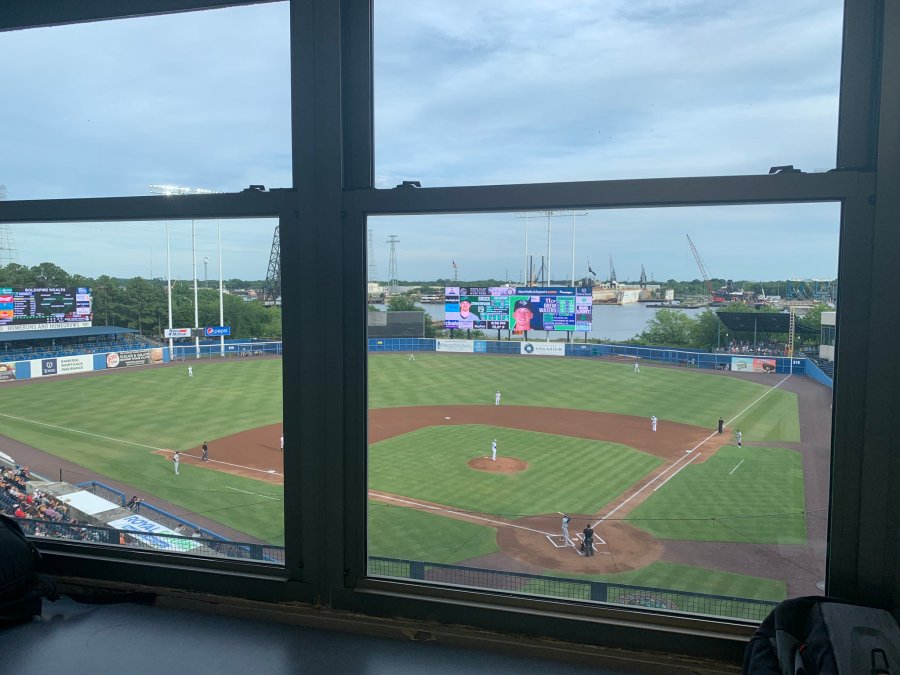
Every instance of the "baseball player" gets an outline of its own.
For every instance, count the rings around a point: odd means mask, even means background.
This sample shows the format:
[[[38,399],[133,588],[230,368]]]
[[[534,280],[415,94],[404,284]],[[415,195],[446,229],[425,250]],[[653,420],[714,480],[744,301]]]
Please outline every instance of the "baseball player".
[[[574,542],[571,539],[569,533],[569,528],[570,516],[567,514],[563,514],[561,528],[563,541],[567,545],[575,546]]]
[[[173,456],[174,471],[175,475],[180,475],[179,473],[180,453],[176,450]]]
[[[497,441],[498,440],[494,439],[491,446],[492,452],[492,458],[491,456],[492,461],[496,461],[497,449]]]
[[[282,435],[280,437],[280,449],[283,453],[284,447],[284,437],[283,432]]]
[[[204,440],[202,447],[202,454],[201,461],[206,462],[208,461],[208,449],[209,451],[208,442]]]
[[[640,373],[639,363],[635,361],[634,366],[634,373]]]
[[[742,434],[740,430],[736,430],[736,437],[737,445],[738,447],[742,447]]]
[[[192,366],[188,366],[188,374],[189,378],[192,378],[193,376],[193,370]]]
[[[413,353],[411,353],[408,359],[409,362],[414,362],[416,361],[415,354]]]
[[[650,418],[651,426],[651,431],[656,432],[657,428],[658,419],[655,415]]]
[[[501,397],[501,393],[498,389],[495,394],[495,405],[498,406],[500,405]]]

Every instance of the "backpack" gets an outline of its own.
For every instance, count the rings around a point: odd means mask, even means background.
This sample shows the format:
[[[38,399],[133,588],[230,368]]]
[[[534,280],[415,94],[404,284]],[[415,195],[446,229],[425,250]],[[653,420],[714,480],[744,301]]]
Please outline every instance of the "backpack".
[[[774,608],[758,629],[745,649],[742,673],[748,675],[900,675],[900,628],[892,615],[884,610],[842,602],[832,598],[809,596],[784,601]]]
[[[28,541],[17,521],[0,513],[0,628],[28,621],[34,616],[42,614],[42,597],[56,595],[52,583],[35,573],[35,565],[41,556],[32,543]]]

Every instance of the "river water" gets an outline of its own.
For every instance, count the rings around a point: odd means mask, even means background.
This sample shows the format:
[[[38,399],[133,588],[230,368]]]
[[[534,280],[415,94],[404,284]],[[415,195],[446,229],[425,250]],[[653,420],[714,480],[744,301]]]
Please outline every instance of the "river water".
[[[625,305],[592,305],[592,330],[587,336],[592,339],[604,339],[612,341],[624,341],[634,337],[645,330],[647,321],[655,316],[658,309],[647,307],[645,302]],[[421,305],[432,318],[442,320],[444,316],[442,304],[425,304]],[[548,333],[544,331],[531,331],[528,339],[544,339]],[[694,317],[703,312],[706,308],[680,310],[689,316]],[[564,338],[564,333],[560,331],[551,333],[550,337],[558,339]],[[585,339],[585,332],[577,332],[574,337],[576,341]],[[484,331],[486,336],[491,339],[496,337],[496,331]],[[375,307],[381,310],[385,309],[384,304],[376,304]],[[506,331],[502,331],[501,336],[506,339]],[[461,331],[457,331],[458,336]]]

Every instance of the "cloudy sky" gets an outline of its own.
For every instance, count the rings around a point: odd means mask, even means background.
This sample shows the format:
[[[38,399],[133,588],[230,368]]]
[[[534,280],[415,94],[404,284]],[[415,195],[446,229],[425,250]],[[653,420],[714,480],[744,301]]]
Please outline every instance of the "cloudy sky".
[[[492,0],[378,0],[375,15],[375,167],[377,187],[389,188],[407,179],[434,186],[767,173],[771,165],[792,164],[808,172],[833,168],[836,138],[842,3],[838,0],[723,2],[719,0]],[[143,195],[156,182],[234,192],[252,184],[287,188],[291,181],[287,5],[270,5],[0,34],[0,72],[4,104],[0,108],[0,179],[10,199]],[[711,276],[740,279],[829,278],[836,274],[839,209],[835,204],[579,212],[550,218],[533,214],[371,218],[373,272],[383,280],[389,272],[388,235],[397,235],[397,272],[402,280],[450,277],[454,260],[461,278],[522,278],[528,256],[548,256],[554,279],[585,275],[588,263],[604,279],[612,256],[619,279],[638,277],[642,265],[655,279],[699,277],[686,237],[693,238]],[[13,228],[19,262],[32,265],[47,259],[83,275],[165,275],[165,223],[137,223],[129,225],[18,225]],[[225,277],[264,278],[275,224],[264,220],[220,223]],[[173,277],[191,277],[190,223],[170,223]],[[196,223],[199,277],[204,256],[210,257],[209,276],[217,260],[216,222]]]

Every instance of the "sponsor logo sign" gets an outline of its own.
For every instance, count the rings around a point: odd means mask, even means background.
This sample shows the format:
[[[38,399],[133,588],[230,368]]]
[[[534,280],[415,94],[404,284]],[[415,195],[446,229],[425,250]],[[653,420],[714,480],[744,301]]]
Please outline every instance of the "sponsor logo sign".
[[[524,342],[520,344],[520,354],[525,355],[563,356],[565,356],[565,343],[555,342]]]
[[[163,358],[161,347],[151,349],[137,350],[108,353],[106,360],[107,368],[116,368],[149,365],[162,362]]]
[[[471,353],[475,351],[474,347],[475,343],[471,340],[454,340],[438,339],[436,342],[436,351],[441,352]]]
[[[191,337],[192,332],[192,328],[173,328],[169,329],[164,329],[164,338],[178,338]]]
[[[69,356],[30,361],[32,377],[37,377],[61,375],[92,371],[93,369],[93,355],[80,355],[78,356]]]
[[[108,525],[116,529],[131,533],[134,538],[154,548],[163,550],[189,551],[202,545],[189,539],[172,538],[153,535],[172,535],[179,536],[176,532],[137,514],[133,514],[124,518],[109,522]]]
[[[7,381],[16,380],[16,372],[14,363],[0,363],[0,381]]]
[[[476,340],[474,343],[474,352],[479,353],[487,353],[487,341],[481,340]]]
[[[774,373],[776,369],[776,359],[757,358],[749,357],[732,357],[732,363],[731,367],[732,371],[741,372],[765,372]]]
[[[205,334],[207,337],[218,336],[231,336],[231,326],[211,326],[205,328]]]

